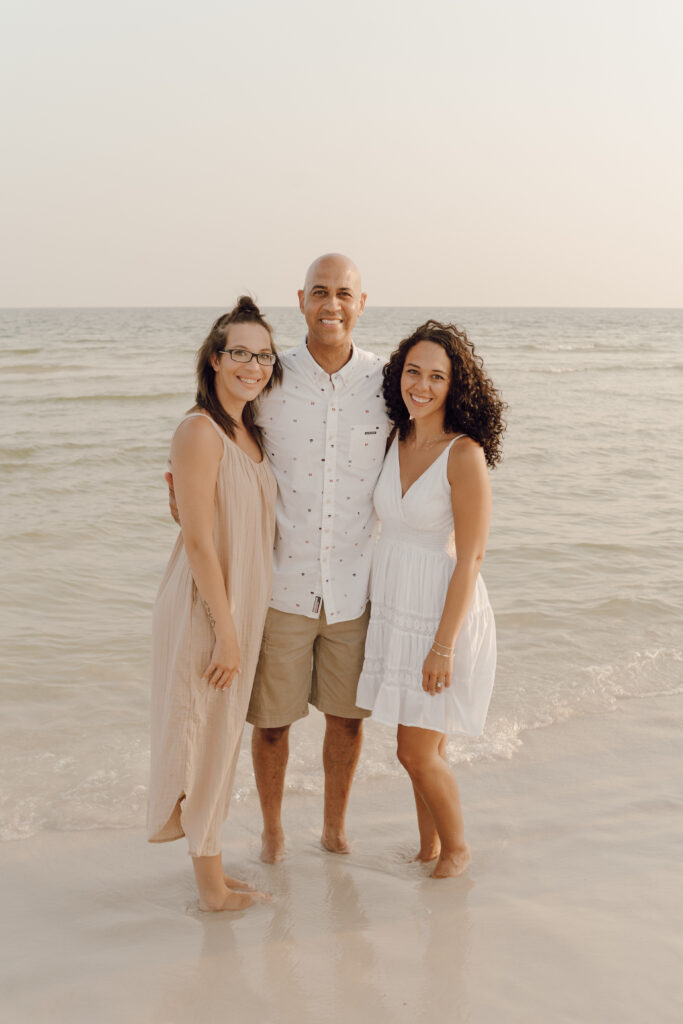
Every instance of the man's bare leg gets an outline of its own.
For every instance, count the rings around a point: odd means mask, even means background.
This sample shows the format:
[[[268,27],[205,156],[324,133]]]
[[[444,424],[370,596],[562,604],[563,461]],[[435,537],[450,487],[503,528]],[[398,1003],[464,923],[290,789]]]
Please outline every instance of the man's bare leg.
[[[283,859],[285,840],[281,816],[285,776],[289,751],[289,726],[268,729],[254,726],[252,737],[252,755],[255,778],[262,812],[263,824],[261,860],[271,864],[276,863]]]
[[[345,820],[353,777],[362,746],[362,719],[350,719],[326,714],[326,729],[323,750],[323,763],[325,778],[324,823],[321,841],[324,848],[330,852],[345,854],[350,851],[345,832]]]

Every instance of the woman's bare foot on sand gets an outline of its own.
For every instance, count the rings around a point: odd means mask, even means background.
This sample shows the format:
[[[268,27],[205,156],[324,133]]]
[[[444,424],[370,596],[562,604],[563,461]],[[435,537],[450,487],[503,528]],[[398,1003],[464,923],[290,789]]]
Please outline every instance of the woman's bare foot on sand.
[[[262,902],[270,902],[273,898],[271,894],[261,892],[252,888],[247,892],[239,892],[231,890],[227,885],[222,889],[200,896],[199,905],[201,910],[207,912],[232,911],[244,910],[257,901]]]
[[[235,892],[224,886],[223,888],[201,895],[199,902],[200,910],[206,912],[235,911],[244,910],[254,903],[254,894]]]
[[[344,832],[330,828],[324,827],[321,837],[321,845],[326,851],[338,854],[350,854],[350,848]]]
[[[440,844],[438,843],[426,848],[421,848],[414,857],[410,858],[409,863],[417,863],[415,862],[426,863],[438,858],[440,854]]]
[[[430,877],[435,878],[457,877],[463,873],[471,862],[471,854],[468,846],[451,854],[441,854],[437,863]]]
[[[264,831],[262,834],[262,846],[260,858],[264,863],[275,864],[283,860],[285,855],[285,838],[282,830],[271,832]]]
[[[255,892],[255,887],[253,886],[245,880],[238,879],[225,874],[223,876],[225,884],[228,889],[251,893]]]
[[[268,896],[249,887],[249,891],[235,891],[248,884],[224,874],[221,853],[193,857],[193,866],[199,892],[199,906],[203,912],[215,912],[227,910],[243,910],[250,906],[257,899],[268,900]]]

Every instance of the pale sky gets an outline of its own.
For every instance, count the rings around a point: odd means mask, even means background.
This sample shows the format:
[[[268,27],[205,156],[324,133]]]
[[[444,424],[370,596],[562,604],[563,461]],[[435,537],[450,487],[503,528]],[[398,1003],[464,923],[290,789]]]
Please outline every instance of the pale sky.
[[[346,252],[360,265],[371,305],[683,306],[683,2],[679,0],[358,0],[325,4],[324,0],[159,0],[3,0],[0,9],[0,165],[0,306],[225,305],[246,289],[265,305],[292,305],[310,260],[329,249]]]

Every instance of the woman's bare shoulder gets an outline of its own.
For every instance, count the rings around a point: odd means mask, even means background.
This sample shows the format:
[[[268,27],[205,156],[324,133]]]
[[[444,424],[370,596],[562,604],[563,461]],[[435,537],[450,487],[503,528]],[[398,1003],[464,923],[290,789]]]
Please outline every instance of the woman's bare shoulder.
[[[181,421],[174,434],[171,447],[171,456],[180,457],[205,454],[209,456],[222,453],[223,447],[221,438],[209,416],[201,414],[189,416]]]
[[[486,463],[484,451],[480,444],[466,434],[455,440],[451,445],[448,458],[448,476],[450,483],[457,477],[462,478],[463,474],[486,472]]]

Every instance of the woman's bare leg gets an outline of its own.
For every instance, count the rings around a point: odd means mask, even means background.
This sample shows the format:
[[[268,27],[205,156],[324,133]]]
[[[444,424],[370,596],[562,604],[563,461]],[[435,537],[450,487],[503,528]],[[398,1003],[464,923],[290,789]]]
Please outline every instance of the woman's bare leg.
[[[207,911],[241,910],[251,905],[254,901],[255,893],[235,892],[227,885],[228,880],[223,871],[221,854],[192,858],[195,875],[199,892],[200,910]],[[235,885],[236,880],[228,879]]]
[[[464,826],[457,783],[444,758],[445,750],[445,736],[439,732],[400,725],[398,729],[398,757],[411,779],[414,789],[424,802],[427,810],[433,821],[441,846],[437,862],[431,877],[439,878],[457,876],[465,870],[472,857],[464,837]]]
[[[428,862],[438,858],[441,848],[440,840],[433,817],[427,805],[413,784],[413,791],[416,808],[420,841],[420,847],[418,853],[412,858],[410,862]],[[442,735],[438,748],[439,755],[446,762],[446,736]]]

